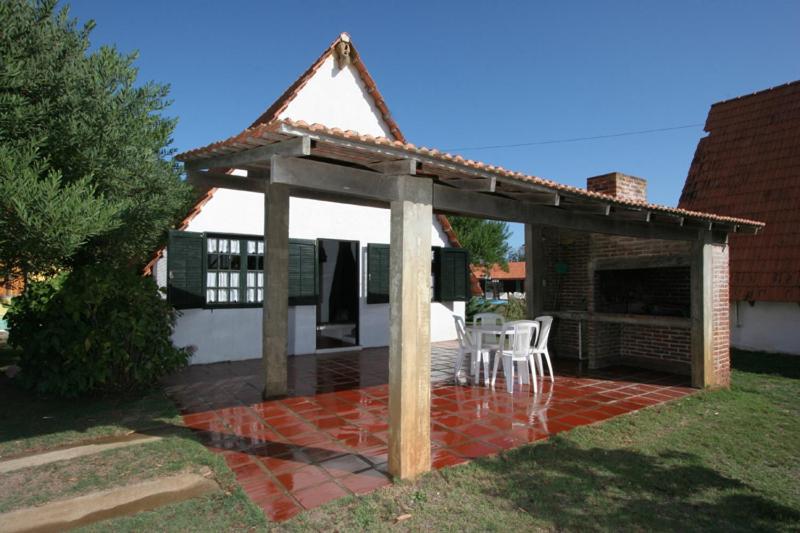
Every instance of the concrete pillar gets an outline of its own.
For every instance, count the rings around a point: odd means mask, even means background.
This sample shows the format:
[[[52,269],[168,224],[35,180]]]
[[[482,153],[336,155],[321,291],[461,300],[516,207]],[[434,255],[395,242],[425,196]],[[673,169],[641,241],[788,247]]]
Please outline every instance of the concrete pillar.
[[[389,411],[389,472],[399,479],[412,479],[431,469],[430,414],[431,396],[430,373],[430,312],[432,180],[407,176],[401,176],[398,183],[400,199],[391,202],[390,283]]]
[[[263,394],[264,399],[285,395],[287,391],[288,280],[289,193],[287,185],[271,184],[266,187],[264,232],[265,238],[263,318],[262,337],[262,356],[265,387]]]
[[[543,248],[542,229],[541,225],[535,225],[528,223],[525,226],[525,245],[526,273],[525,284],[527,315],[529,319],[533,319],[543,314],[544,298],[544,279],[545,257]]]

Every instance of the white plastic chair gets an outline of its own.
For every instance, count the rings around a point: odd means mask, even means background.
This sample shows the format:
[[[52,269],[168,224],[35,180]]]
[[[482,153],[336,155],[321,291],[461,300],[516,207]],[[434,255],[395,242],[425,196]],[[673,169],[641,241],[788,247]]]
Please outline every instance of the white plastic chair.
[[[465,356],[469,353],[471,361],[475,362],[476,350],[471,338],[467,333],[463,317],[454,314],[455,328],[459,345],[455,362],[454,374],[456,383],[459,384],[459,374],[461,373]]]
[[[547,362],[550,378],[554,383],[554,378],[553,369],[547,346],[553,320],[553,316],[540,316],[535,319],[540,325],[538,337],[534,346],[531,350],[531,354],[535,357],[540,373],[544,378],[544,371],[542,357]]]
[[[481,337],[480,345],[481,350],[473,360],[473,365],[472,369],[475,383],[479,383],[480,373],[480,365],[483,364],[485,385],[489,386],[489,359],[491,352],[497,351],[500,347],[500,335],[487,335],[482,333],[478,333]],[[487,312],[476,314],[473,319],[473,324],[477,326],[490,325],[503,325],[505,321],[503,316],[496,313]],[[489,342],[485,342],[488,336],[491,340]]]
[[[505,324],[506,328],[500,338],[500,345],[503,347],[496,352],[491,384],[494,388],[499,363],[502,358],[508,393],[513,393],[515,367],[515,363],[526,363],[526,372],[530,371],[534,393],[538,393],[538,386],[536,376],[536,371],[531,344],[538,331],[539,323],[535,321],[524,320],[510,322]]]

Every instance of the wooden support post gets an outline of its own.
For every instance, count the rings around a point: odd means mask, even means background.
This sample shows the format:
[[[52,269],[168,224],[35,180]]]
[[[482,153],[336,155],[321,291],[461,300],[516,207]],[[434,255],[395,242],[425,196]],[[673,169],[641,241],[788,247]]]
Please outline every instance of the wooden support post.
[[[399,479],[412,479],[431,469],[430,417],[431,394],[430,329],[431,224],[432,218],[432,182],[428,179],[401,175],[398,179],[398,199],[391,202],[390,281],[389,414],[389,472]]]
[[[545,259],[542,235],[542,229],[541,225],[525,224],[525,246],[526,268],[525,289],[527,313],[529,319],[533,319],[542,314],[544,307],[544,271]]]
[[[714,384],[714,367],[712,346],[713,334],[713,307],[712,303],[713,291],[712,246],[704,235],[692,244],[690,307],[691,317],[691,351],[692,387],[703,388]]]
[[[262,332],[262,356],[265,385],[263,395],[265,399],[285,395],[287,391],[288,280],[289,191],[287,186],[282,184],[270,184],[266,189],[264,230],[265,242],[263,319]]]

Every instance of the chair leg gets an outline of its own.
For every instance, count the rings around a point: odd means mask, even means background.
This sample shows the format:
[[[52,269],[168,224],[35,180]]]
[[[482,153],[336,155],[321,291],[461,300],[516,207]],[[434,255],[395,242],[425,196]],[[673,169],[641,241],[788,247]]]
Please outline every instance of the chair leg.
[[[531,369],[532,385],[533,390],[534,394],[538,394],[538,387],[536,371],[536,367],[533,355],[529,355],[529,364]]]
[[[545,346],[544,352],[544,356],[546,360],[548,366],[551,382],[554,382],[554,376],[553,369],[550,357],[549,356],[549,351]]]
[[[464,351],[463,349],[459,348],[457,354],[455,363],[454,374],[454,379],[457,385],[458,382],[459,374],[463,365]]]
[[[495,352],[493,368],[493,371],[491,379],[491,386],[494,387],[495,385],[498,368],[499,361],[502,356],[499,353]],[[487,363],[488,365],[488,360]]]
[[[483,356],[484,378],[484,382],[485,386],[489,387],[489,364],[490,364],[489,360],[491,352],[487,351]],[[495,353],[495,357],[497,357],[496,355]]]
[[[504,364],[504,368],[507,370],[506,377],[507,390],[509,393],[513,393],[514,381],[514,360],[509,358],[507,364]],[[504,358],[504,363],[506,363],[506,358]]]

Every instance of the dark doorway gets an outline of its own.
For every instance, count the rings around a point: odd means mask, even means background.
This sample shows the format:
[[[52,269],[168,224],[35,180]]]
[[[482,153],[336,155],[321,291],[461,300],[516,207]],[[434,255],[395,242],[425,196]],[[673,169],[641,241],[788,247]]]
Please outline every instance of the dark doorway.
[[[318,239],[319,261],[319,298],[317,306],[317,325],[316,342],[317,350],[344,348],[358,345],[358,259],[359,243],[355,241],[347,241],[328,239]]]

